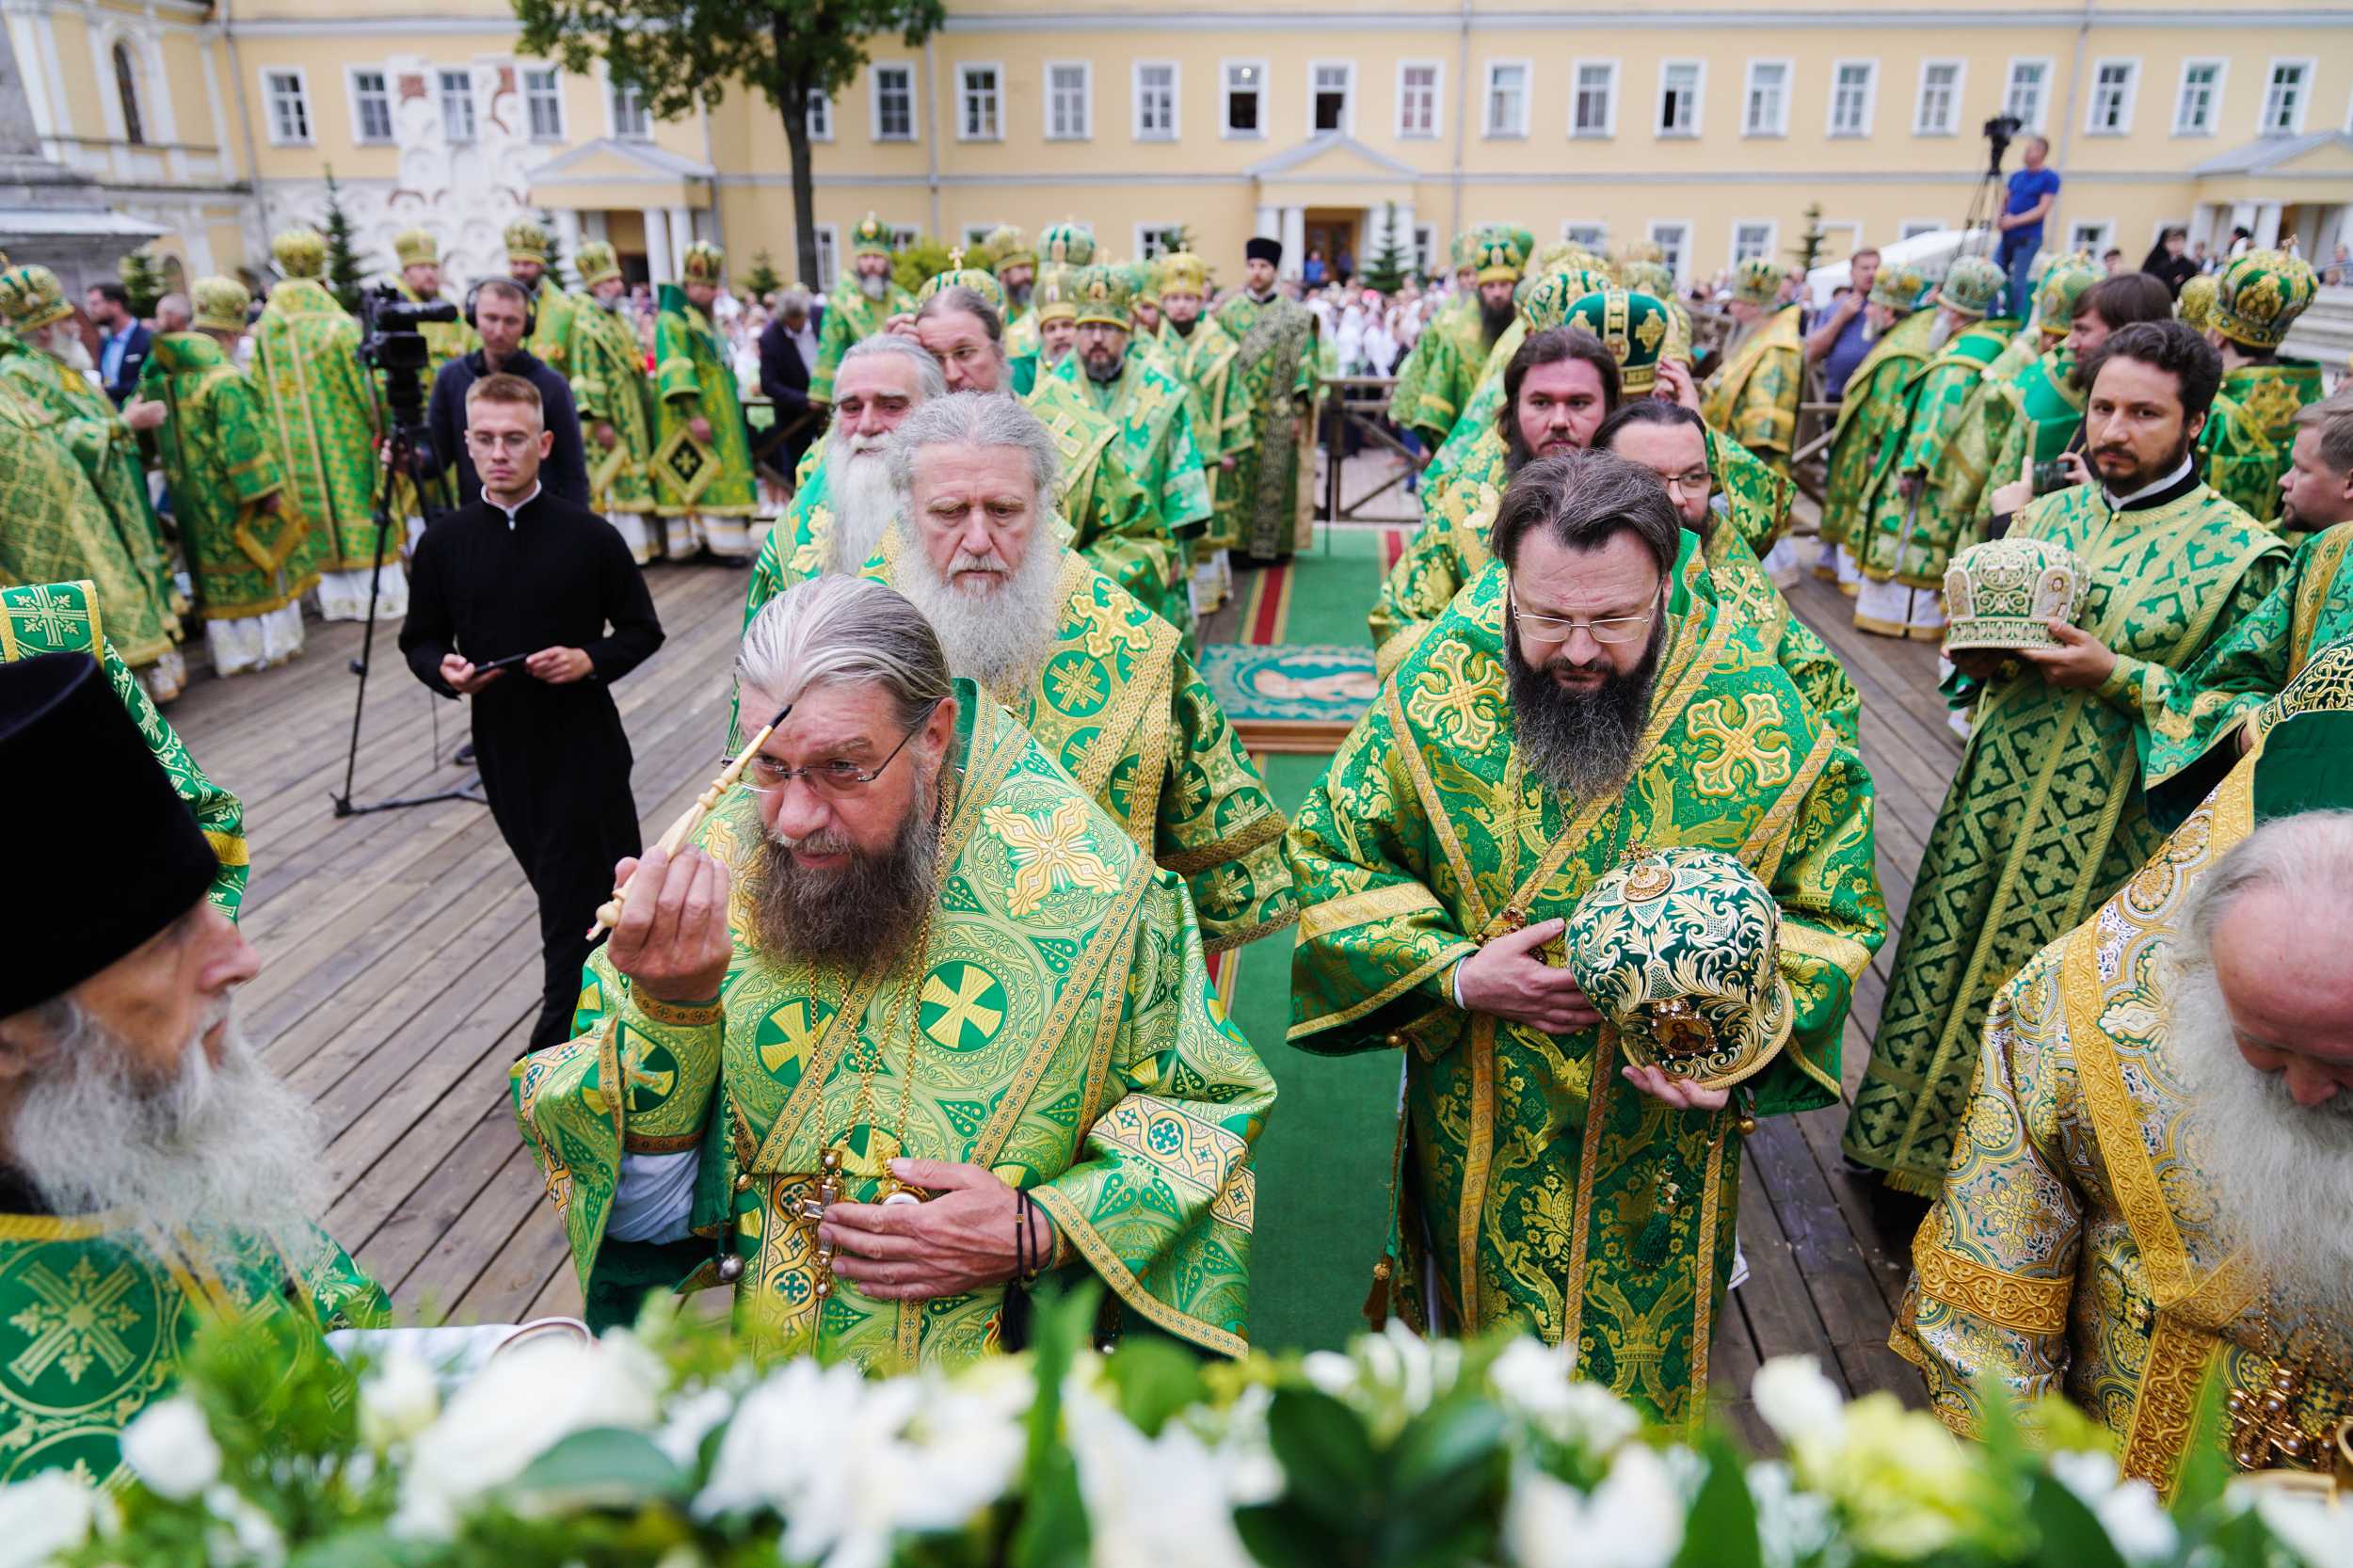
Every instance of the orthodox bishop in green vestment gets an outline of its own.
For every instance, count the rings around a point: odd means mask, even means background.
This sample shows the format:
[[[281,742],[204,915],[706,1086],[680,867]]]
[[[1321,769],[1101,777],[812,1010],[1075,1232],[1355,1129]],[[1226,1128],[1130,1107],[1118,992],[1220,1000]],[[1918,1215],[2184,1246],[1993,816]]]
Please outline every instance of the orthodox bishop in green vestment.
[[[572,317],[569,377],[588,455],[591,508],[615,526],[640,563],[651,559],[660,538],[650,465],[654,432],[643,354],[632,318],[621,314],[628,289],[613,247],[601,241],[582,245],[575,260],[582,280]]]
[[[413,228],[395,234],[392,245],[401,270],[396,286],[404,299],[420,304],[456,303],[444,299],[439,241],[430,229]],[[444,365],[480,347],[480,336],[461,314],[457,321],[423,323],[418,328],[427,343],[428,363],[421,376],[428,392]],[[425,484],[434,507],[446,510],[456,504],[455,469],[450,468]],[[400,499],[395,515],[423,521],[424,507],[415,492],[413,482],[404,476],[396,482],[396,494]]]
[[[1475,296],[1476,256],[1480,234],[1474,230],[1457,233],[1449,248],[1453,291],[1441,299],[1433,287],[1423,296],[1428,307],[1419,332],[1395,368],[1389,412],[1392,422],[1404,429],[1414,429],[1426,361],[1424,345],[1442,315],[1469,308],[1465,302]],[[1274,248],[1279,261],[1280,243],[1270,240]]]
[[[511,220],[503,232],[509,278],[530,296],[532,326],[522,346],[568,380],[572,372],[573,318],[580,305],[561,288],[561,279],[549,275],[551,239],[543,226],[530,217]]]
[[[1655,477],[1606,453],[1546,458],[1529,478],[1546,492],[1610,491],[1591,503],[1534,496],[1501,518],[1509,558],[1487,568],[1400,666],[1302,808],[1286,844],[1304,909],[1293,970],[1292,1044],[1313,1052],[1400,1051],[1405,1079],[1396,1221],[1377,1278],[1394,1288],[1409,1320],[1449,1335],[1510,1323],[1577,1347],[1579,1371],[1669,1423],[1695,1420],[1704,1407],[1709,1341],[1733,1257],[1741,1146],[1756,1117],[1836,1102],[1839,1041],[1852,986],[1886,931],[1873,867],[1872,786],[1857,756],[1820,722],[1753,633],[1713,601],[1676,595],[1660,561],[1685,535]],[[1678,847],[1716,851],[1744,865],[1778,907],[1778,969],[1789,999],[1732,1093],[1677,1101],[1625,1077],[1624,1040],[1577,995],[1504,1015],[1478,1009],[1466,958],[1508,960],[1531,974],[1555,975],[1548,926],[1631,858]],[[1596,557],[1617,558],[1631,547],[1657,585],[1644,641],[1531,643],[1529,614],[1552,616]],[[1601,704],[1625,716],[1624,775],[1614,747],[1591,744],[1573,713]],[[1562,687],[1563,646],[1603,657],[1597,692]],[[1584,600],[1621,634],[1621,605]],[[1581,552],[1558,542],[1563,526],[1597,542]]]
[[[1286,559],[1293,551],[1301,527],[1303,488],[1313,469],[1313,452],[1305,424],[1316,394],[1316,316],[1304,306],[1283,296],[1274,283],[1282,254],[1280,243],[1261,237],[1245,242],[1249,277],[1245,286],[1220,303],[1212,317],[1238,344],[1237,372],[1253,423],[1231,476],[1230,500],[1206,541],[1209,550],[1244,549],[1253,561]]]
[[[1008,358],[1036,353],[1037,330],[1032,294],[1039,278],[1039,259],[1036,249],[1029,244],[1022,230],[1011,225],[999,225],[984,237],[982,248],[990,273],[1005,301],[1001,344]]]
[[[235,363],[233,346],[242,335],[250,296],[234,279],[200,279],[192,290],[195,331],[159,335],[142,373],[142,394],[165,401],[170,413],[155,435],[216,674],[226,676],[280,663],[299,652],[304,639],[299,597],[316,582],[312,536],[302,519],[281,504],[282,484],[276,441],[250,379]]]
[[[834,376],[841,358],[851,345],[884,330],[892,317],[915,310],[915,298],[892,280],[893,249],[890,230],[871,212],[851,231],[852,266],[838,281],[828,296],[820,333],[817,364],[812,368],[808,392],[812,402],[831,402]]]
[[[2088,254],[2061,258],[2046,271],[2035,296],[2036,330],[2022,330],[1990,365],[1945,448],[1937,504],[1941,515],[1955,520],[1958,549],[1989,536],[1994,492],[2018,478],[2029,452],[2038,464],[2057,460],[2079,429],[2083,398],[2071,383],[2075,355],[2070,342],[2076,306],[2103,277]]]
[[[2280,355],[2279,346],[2313,298],[2318,285],[2313,267],[2300,258],[2271,249],[2250,250],[2231,263],[2219,276],[2206,334],[2224,354],[2225,375],[2215,415],[2201,437],[2207,480],[2220,493],[2259,520],[2271,524],[2280,517],[2280,480],[2289,464],[2297,411],[2326,394],[2319,364]]]
[[[1212,519],[1197,546],[1193,584],[1195,607],[1206,616],[1224,603],[1232,582],[1220,523],[1232,515],[1236,481],[1250,452],[1256,426],[1245,376],[1241,373],[1240,343],[1214,315],[1205,313],[1209,293],[1207,264],[1198,256],[1180,251],[1160,258],[1157,267],[1162,314],[1155,343],[1191,393],[1191,420],[1210,493]]]
[[[184,683],[178,594],[148,497],[146,476],[132,423],[151,430],[168,410],[144,397],[119,412],[95,377],[56,277],[46,267],[27,266],[0,271],[0,309],[15,332],[0,334],[0,429],[8,433],[0,540],[0,581],[33,583],[85,577],[101,584],[111,612],[119,606],[124,654],[160,701],[177,696]]]
[[[1791,277],[1790,268],[1768,258],[1749,258],[1737,270],[1730,302],[1737,328],[1724,350],[1725,360],[1705,387],[1702,413],[1711,426],[1731,436],[1778,472],[1787,474],[1795,449],[1799,408],[1803,393],[1803,346],[1799,306],[1779,303]]]
[[[235,1027],[233,987],[254,974],[256,959],[216,904],[219,868],[206,837],[121,699],[88,653],[58,651],[0,661],[0,760],[30,821],[103,821],[103,840],[60,836],[19,849],[14,864],[43,886],[43,918],[12,930],[17,959],[0,978],[0,1038],[18,1065],[0,1098],[0,1481],[57,1469],[109,1487],[122,1483],[120,1434],[151,1403],[171,1395],[189,1339],[207,1319],[282,1322],[295,1354],[327,1354],[321,1332],[384,1323],[385,1297],[312,1222],[306,1201],[321,1161],[300,1096],[279,1080]],[[14,604],[0,628],[19,624]]]
[[[749,559],[757,553],[748,528],[759,508],[752,457],[731,359],[707,314],[725,274],[725,251],[697,241],[680,262],[682,281],[661,287],[655,335],[655,399],[652,462],[658,510],[664,520],[669,555],[684,558],[699,545],[719,556]]]
[[[1930,835],[1903,926],[1871,1062],[1846,1128],[1845,1149],[1899,1190],[1932,1196],[1942,1180],[1965,1109],[1988,1006],[2025,961],[2089,914],[2154,853],[2164,834],[2150,815],[2145,784],[2161,718],[2179,673],[2252,613],[2285,571],[2288,552],[2276,537],[2197,480],[2192,460],[2200,408],[2189,409],[2176,453],[2137,453],[2102,462],[2100,429],[2090,433],[2095,467],[2127,491],[2121,505],[2102,485],[2075,486],[2034,502],[2013,520],[2009,538],[2048,542],[2073,552],[2089,575],[2076,638],[2064,647],[2031,650],[2056,666],[2056,680],[2037,662],[1977,653],[1990,678],[1955,677],[1947,691],[1975,707],[1968,744]],[[2159,353],[2155,333],[2195,337],[2178,322],[2134,324],[2110,342],[2110,367],[2124,356],[2120,340]]]
[[[1476,283],[1427,323],[1411,354],[1416,361],[1410,380],[1401,377],[1400,385],[1410,388],[1411,407],[1393,392],[1391,417],[1421,437],[1433,450],[1443,443],[1467,408],[1496,345],[1512,323],[1512,296],[1527,267],[1530,252],[1520,232],[1501,226],[1489,226],[1478,232],[1471,253]]]
[[[1875,465],[1891,434],[1900,434],[1905,409],[1903,391],[1927,358],[1940,324],[1935,311],[1920,309],[1924,278],[1910,266],[1883,267],[1875,279],[1864,310],[1872,333],[1872,346],[1851,374],[1841,395],[1827,457],[1827,477],[1818,536],[1824,543],[1843,545],[1857,532],[1857,520],[1865,510]]]
[[[1244,1351],[1255,1190],[1249,1157],[1275,1093],[1266,1068],[1224,1016],[1205,968],[1191,900],[1015,721],[968,681],[952,681],[930,628],[905,600],[874,582],[829,576],[794,586],[756,618],[740,663],[748,700],[794,705],[752,767],[693,833],[696,852],[640,872],[728,879],[727,904],[669,948],[647,940],[645,888],[587,968],[575,1040],[519,1064],[513,1088],[520,1123],[561,1210],[592,1315],[608,1321],[649,1287],[732,1287],[738,1328],[765,1354],[837,1354],[873,1368],[961,1365],[1020,1337],[1020,1282],[1048,1268],[1097,1275],[1126,1320],[1224,1354]],[[998,1260],[946,1271],[936,1256],[935,1204],[980,1215],[1009,1248]]]
[[[273,239],[273,254],[282,275],[253,328],[252,381],[271,427],[282,481],[280,509],[300,520],[312,537],[322,615],[330,619],[365,619],[370,606],[369,572],[377,555],[374,508],[383,471],[377,457],[378,416],[375,385],[358,357],[360,327],[323,283],[327,256],[325,239],[314,230],[295,228]],[[395,619],[407,612],[407,588],[396,538],[389,538],[375,606],[377,616]]]

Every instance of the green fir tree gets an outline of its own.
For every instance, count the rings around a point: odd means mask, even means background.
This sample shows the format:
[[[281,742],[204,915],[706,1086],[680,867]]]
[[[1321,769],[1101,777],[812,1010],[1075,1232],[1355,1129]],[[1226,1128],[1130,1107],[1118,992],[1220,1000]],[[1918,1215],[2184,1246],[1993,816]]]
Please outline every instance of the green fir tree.
[[[560,232],[551,213],[542,208],[537,215],[537,221],[547,236],[547,252],[546,270],[549,277],[554,280],[555,286],[562,287],[570,277],[569,263],[562,248]]]
[[[1365,286],[1385,294],[1393,294],[1402,286],[1410,263],[1399,231],[1399,214],[1394,202],[1385,204],[1382,220],[1380,248],[1363,270],[1362,280]]]
[[[130,308],[134,316],[143,320],[152,318],[157,301],[167,290],[159,269],[143,248],[126,255],[118,263],[118,275],[130,297]]]
[[[754,299],[764,303],[771,295],[783,286],[783,280],[775,268],[769,252],[764,248],[754,253],[750,269],[743,281],[743,286]]]
[[[328,246],[326,285],[348,312],[359,313],[366,273],[357,254],[351,224],[341,204],[338,185],[329,168],[326,174],[326,208],[325,236]]]

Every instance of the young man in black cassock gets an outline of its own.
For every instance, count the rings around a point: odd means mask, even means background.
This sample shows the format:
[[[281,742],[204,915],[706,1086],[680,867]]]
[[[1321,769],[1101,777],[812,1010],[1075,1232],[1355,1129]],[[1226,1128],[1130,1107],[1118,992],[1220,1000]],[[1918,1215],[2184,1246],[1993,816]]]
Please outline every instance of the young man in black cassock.
[[[501,373],[474,382],[466,395],[468,449],[482,482],[480,493],[427,529],[411,560],[411,600],[399,642],[416,677],[444,696],[472,696],[474,754],[492,815],[538,897],[545,972],[543,1006],[527,1048],[535,1050],[568,1039],[596,909],[611,893],[616,860],[640,853],[637,813],[630,788],[631,748],[608,688],[652,654],[664,638],[648,591],[622,536],[600,517],[542,489],[539,470],[551,447],[538,392],[529,381]],[[522,662],[498,668],[480,667],[520,655]]]

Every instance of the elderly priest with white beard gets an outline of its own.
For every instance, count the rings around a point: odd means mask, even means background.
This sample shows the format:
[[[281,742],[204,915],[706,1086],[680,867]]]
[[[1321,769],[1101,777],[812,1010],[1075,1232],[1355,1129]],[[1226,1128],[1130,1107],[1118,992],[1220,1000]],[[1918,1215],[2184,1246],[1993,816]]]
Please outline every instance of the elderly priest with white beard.
[[[2329,1470],[2353,1419],[2353,970],[2343,941],[2353,916],[2353,803],[2343,762],[2353,751],[2353,643],[2325,651],[2249,724],[2255,745],[2140,872],[2087,921],[2033,958],[1996,1000],[1941,1197],[1913,1243],[1914,1272],[1890,1342],[1923,1370],[1934,1409],[1956,1432],[1975,1432],[1987,1400],[2063,1395],[2114,1432],[2121,1469],[2170,1495],[2193,1452],[2223,1452],[2239,1470]]]
[[[84,654],[57,653],[0,665],[0,757],[30,821],[85,819],[107,824],[104,839],[74,839],[71,854],[21,850],[16,864],[43,886],[40,919],[16,924],[10,961],[0,972],[0,1482],[59,1468],[106,1483],[120,1470],[120,1433],[143,1407],[172,1391],[182,1353],[207,1316],[283,1317],[320,1330],[382,1326],[390,1315],[384,1295],[313,1223],[320,1146],[309,1104],[267,1071],[238,1032],[231,993],[258,971],[256,954],[206,894],[218,866],[208,841],[96,663]]]
[[[1244,1351],[1255,1192],[1250,1153],[1275,1095],[1271,1076],[1215,1000],[1189,897],[1008,714],[950,668],[929,623],[897,592],[864,578],[824,576],[787,589],[755,616],[737,659],[745,710],[777,721],[745,773],[678,854],[621,863],[629,881],[616,933],[588,964],[576,1038],[519,1063],[513,1087],[520,1123],[562,1212],[593,1322],[626,1315],[649,1288],[732,1287],[738,1328],[760,1353],[840,1355],[874,1368],[958,1364],[1023,1340],[1027,1286],[1044,1272],[1092,1271],[1110,1288],[1129,1332],[1146,1327],[1223,1354]]]

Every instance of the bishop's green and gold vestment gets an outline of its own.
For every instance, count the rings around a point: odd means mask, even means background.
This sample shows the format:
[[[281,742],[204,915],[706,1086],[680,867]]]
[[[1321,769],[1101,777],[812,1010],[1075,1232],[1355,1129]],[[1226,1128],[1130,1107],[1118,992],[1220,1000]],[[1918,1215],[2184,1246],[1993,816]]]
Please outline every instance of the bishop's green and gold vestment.
[[[859,277],[853,271],[840,280],[827,297],[820,330],[817,363],[812,367],[808,393],[813,402],[830,403],[833,381],[842,357],[853,344],[885,330],[891,317],[918,310],[916,298],[894,281],[887,281],[883,298],[871,300],[861,289]]]
[[[218,862],[208,896],[215,906],[232,919],[238,914],[249,867],[239,797],[214,782],[190,756],[174,729],[117,652],[96,586],[88,581],[0,585],[0,664],[58,652],[79,652],[98,660],[112,689],[131,715],[179,797],[185,802]]]
[[[1253,421],[1212,529],[1204,538],[1207,549],[1243,549],[1254,561],[1286,559],[1293,551],[1301,528],[1303,488],[1313,470],[1313,445],[1300,440],[1302,420],[1311,412],[1317,387],[1316,318],[1309,310],[1277,292],[1259,301],[1243,289],[1221,301],[1212,317],[1238,344],[1237,375]]]
[[[1154,342],[1191,394],[1190,419],[1209,486],[1212,518],[1228,509],[1240,461],[1251,443],[1255,425],[1245,378],[1239,374],[1239,344],[1212,313],[1197,317],[1191,334],[1182,334],[1164,317]],[[1236,470],[1230,472],[1221,466],[1227,457],[1236,459]]]
[[[1292,1043],[1312,1052],[1402,1051],[1405,1121],[1388,1269],[1408,1320],[1464,1335],[1511,1322],[1577,1348],[1578,1370],[1669,1423],[1693,1420],[1703,1409],[1711,1326],[1732,1264],[1743,1116],[1806,1110],[1837,1101],[1839,1040],[1853,984],[1886,934],[1873,864],[1872,788],[1860,760],[1815,715],[1762,643],[1720,605],[1677,595],[1629,785],[1605,799],[1566,800],[1526,775],[1513,741],[1502,648],[1506,572],[1491,566],[1400,666],[1302,808],[1286,844],[1304,909],[1293,968]],[[1695,846],[1737,856],[1769,888],[1781,910],[1781,968],[1796,1002],[1785,1046],[1723,1112],[1680,1112],[1623,1082],[1615,1032],[1602,1026],[1558,1037],[1454,1005],[1455,965],[1500,934],[1570,912],[1588,887],[1633,851]]]
[[[2282,357],[2271,361],[2244,364],[2227,371],[2200,441],[2207,484],[2260,521],[2275,524],[2281,514],[2280,480],[2289,467],[2298,411],[2327,395],[2319,363]]]
[[[1120,586],[1190,637],[1193,623],[1187,587],[1187,537],[1200,535],[1200,522],[1181,531],[1162,508],[1171,504],[1187,511],[1206,502],[1209,493],[1206,474],[1197,496],[1189,486],[1171,492],[1168,476],[1154,468],[1162,459],[1147,429],[1138,430],[1128,410],[1112,406],[1080,383],[1087,380],[1075,352],[1039,377],[1023,400],[1055,440],[1059,455],[1058,510],[1072,531],[1074,547]],[[1163,400],[1172,376],[1139,369],[1132,355],[1128,372],[1147,379]]]
[[[814,1192],[822,1150],[839,1150],[849,1201],[873,1201],[890,1158],[974,1162],[1031,1194],[1054,1221],[1064,1262],[1094,1271],[1129,1318],[1223,1354],[1244,1351],[1255,1190],[1249,1154],[1275,1096],[1272,1078],[1217,1002],[1182,882],[1158,868],[1009,715],[961,680],[939,844],[938,906],[921,938],[856,972],[790,962],[750,947],[744,879],[763,833],[752,792],[734,791],[706,820],[696,840],[732,870],[735,955],[718,999],[683,1007],[639,995],[599,950],[588,964],[574,1040],[517,1064],[513,1090],[519,1119],[562,1215],[591,1310],[606,1317],[651,1280],[691,1290],[718,1283],[714,1247],[742,1259],[736,1323],[766,1354],[838,1353],[872,1369],[967,1363],[1000,1345],[1003,1287],[918,1304],[874,1302],[845,1279],[819,1297],[812,1229],[796,1211]],[[690,1241],[664,1247],[607,1238],[623,1155],[700,1151]]]
[[[1858,527],[1847,541],[1866,576],[1913,589],[1939,590],[1951,555],[1968,540],[1961,536],[1966,513],[1954,510],[1949,491],[1937,482],[1946,465],[1948,449],[1968,421],[1988,365],[1998,359],[2015,332],[2015,322],[1996,318],[1970,323],[1919,366],[1905,389],[1902,423],[1876,460],[1881,465]],[[1925,476],[1916,499],[1905,501],[1897,481],[1907,473]],[[1971,488],[1966,499],[1973,506],[1978,491]]]
[[[376,388],[358,358],[360,326],[321,282],[308,279],[285,279],[273,289],[252,334],[251,381],[271,429],[283,488],[280,511],[299,520],[314,538],[314,565],[322,573],[360,573],[358,615],[365,615],[366,575],[376,560],[375,503],[380,467]],[[388,567],[397,570],[395,539],[388,546]],[[379,613],[397,616],[399,608],[380,607]]]
[[[9,1211],[0,1213],[0,1477],[7,1483],[60,1469],[110,1488],[126,1483],[119,1445],[121,1432],[145,1407],[172,1394],[181,1356],[206,1318],[289,1318],[325,1331],[391,1326],[386,1296],[328,1236],[314,1229],[283,1244],[252,1235],[201,1244],[186,1237],[163,1236],[125,1213],[63,1217],[36,1212],[20,1177],[6,1179]]]
[[[671,555],[690,555],[698,542],[719,555],[750,557],[749,520],[758,513],[758,496],[748,437],[728,352],[703,311],[693,303],[680,284],[661,285],[655,338],[656,408],[652,435],[657,512],[664,519]],[[689,428],[697,416],[707,423],[712,436],[706,445]]]
[[[2004,400],[1999,390],[2026,371],[2042,354],[2064,344],[2065,331],[2054,334],[2031,326],[2020,328],[1984,367],[1946,433],[1933,489],[1935,505],[1951,521],[1959,540],[1956,550],[1982,536],[1974,534],[1980,520],[1980,503],[1988,490],[2018,477],[2015,468],[2001,479],[1992,476],[1993,445],[2007,430],[2008,408],[1992,417],[2003,422],[2001,430],[1990,431],[1983,427],[1990,408]]]
[[[533,328],[523,345],[527,351],[568,379],[573,373],[572,347],[574,337],[574,317],[579,307],[574,297],[564,290],[552,273],[543,272],[532,295]]]
[[[658,540],[650,526],[657,510],[650,463],[655,440],[642,348],[632,322],[584,291],[575,297],[569,353],[569,379],[582,428],[590,481],[590,508],[615,524],[641,564],[652,557]],[[617,440],[611,449],[601,446],[595,432],[601,424],[612,425]],[[633,528],[623,520],[642,520]]]
[[[1711,378],[1703,394],[1703,417],[1712,428],[1730,436],[1778,472],[1787,473],[1796,446],[1798,416],[1803,391],[1803,342],[1800,325],[1800,306],[1783,307],[1758,325]]]
[[[1391,420],[1412,430],[1434,449],[1441,445],[1469,405],[1494,345],[1487,340],[1481,296],[1475,288],[1449,302],[1425,327],[1410,353],[1411,374],[1401,366],[1399,391],[1392,393]]]
[[[2073,385],[2074,356],[2063,338],[2042,355],[1997,381],[1990,373],[1974,419],[1966,420],[1947,449],[1940,503],[1945,513],[1959,520],[1961,544],[1989,536],[1993,512],[1993,496],[2003,487],[2020,478],[2029,456],[2037,466],[2056,461],[2073,443],[2082,425],[2084,393]]]
[[[1941,312],[1933,306],[1910,312],[1882,332],[1845,384],[1828,453],[1826,483],[1818,537],[1858,552],[1853,541],[1867,535],[1874,501],[1882,486],[1894,489],[1891,459],[1901,443],[1909,409],[1907,390],[1933,351],[1931,342]]]
[[[2121,1470],[2170,1495],[2191,1452],[2223,1447],[2227,1433],[2201,1426],[2201,1401],[2213,1387],[2261,1397],[2274,1385],[2280,1332],[2300,1348],[2333,1347],[2335,1378],[2305,1368],[2282,1423],[2320,1430],[2353,1416],[2353,1336],[2303,1304],[2278,1299],[2250,1259],[2221,1234],[2197,1156],[2190,1081],[2167,1041],[2173,983],[2169,961],[2201,878],[2254,826],[2262,751],[2249,756],[2098,912],[2036,955],[2003,991],[1987,1019],[1984,1051],[1941,1196],[1913,1243],[1913,1269],[1890,1344],[1923,1370],[1933,1409],[1959,1433],[1977,1435],[1989,1396],[2024,1407],[2046,1394],[2061,1394],[2114,1433]],[[2353,709],[2353,644],[2329,649],[2298,684],[2253,721],[2265,741],[2294,734],[2299,715]]]
[[[2019,660],[1983,685],[1956,677],[1947,689],[1976,705],[1971,736],[1929,840],[1904,921],[1871,1060],[1845,1131],[1844,1148],[1900,1191],[1934,1195],[1963,1116],[1987,1011],[1997,992],[2035,952],[2068,931],[2118,888],[2159,846],[2163,832],[2150,818],[2144,785],[2156,728],[2181,670],[2251,613],[2284,572],[2288,552],[2275,536],[2204,486],[2189,482],[2116,512],[2098,486],[2076,486],[2039,500],[2016,516],[2009,536],[2044,539],[2072,549],[2090,568],[2091,585],[2078,624],[2118,655],[2114,673],[2096,689],[2062,690]]]

